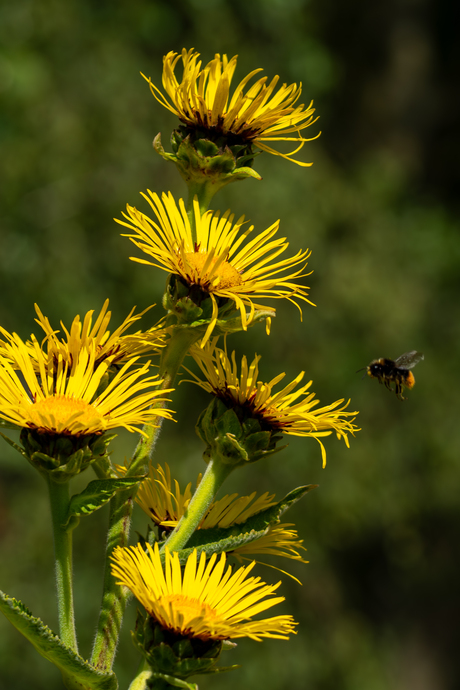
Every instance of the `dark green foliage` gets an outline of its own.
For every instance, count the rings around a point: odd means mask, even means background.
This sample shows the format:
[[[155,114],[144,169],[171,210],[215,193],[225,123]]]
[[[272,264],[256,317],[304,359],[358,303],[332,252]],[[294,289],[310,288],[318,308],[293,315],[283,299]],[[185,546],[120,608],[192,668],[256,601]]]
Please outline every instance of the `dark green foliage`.
[[[99,480],[92,480],[80,494],[73,495],[70,502],[67,522],[73,518],[91,514],[103,506],[119,491],[133,487],[140,483],[145,477],[124,477],[120,478],[110,478]]]
[[[103,673],[97,670],[81,657],[63,644],[58,636],[51,630],[38,618],[34,617],[23,603],[0,592],[0,609],[6,617],[27,639],[41,655],[56,666],[67,680],[69,690],[117,690],[118,686],[117,679],[113,673]]]

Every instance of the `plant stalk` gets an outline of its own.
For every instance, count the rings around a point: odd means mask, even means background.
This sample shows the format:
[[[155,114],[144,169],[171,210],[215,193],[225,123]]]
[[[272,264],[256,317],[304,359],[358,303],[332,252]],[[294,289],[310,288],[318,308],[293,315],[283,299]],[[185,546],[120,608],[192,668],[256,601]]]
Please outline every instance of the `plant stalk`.
[[[205,473],[191,500],[186,512],[161,549],[159,553],[163,553],[166,547],[172,552],[177,551],[185,547],[188,541],[198,526],[221,486],[233,469],[233,465],[221,463],[212,458],[209,462]]]
[[[60,636],[64,644],[76,652],[78,651],[74,615],[72,568],[72,531],[63,527],[66,521],[70,498],[68,482],[62,483],[56,483],[47,475],[53,528],[55,559],[55,566]]]
[[[117,546],[124,547],[128,545],[134,499],[138,486],[119,492],[111,499],[105,566],[102,603],[91,659],[91,663],[99,670],[106,672],[112,668],[124,612],[129,596],[125,588],[116,584],[111,572],[110,557]],[[162,389],[170,388],[190,346],[200,335],[197,329],[175,329],[163,352],[159,375],[163,378]],[[157,427],[146,426],[135,450],[126,474],[128,476],[145,476],[161,429],[163,418],[158,416]]]

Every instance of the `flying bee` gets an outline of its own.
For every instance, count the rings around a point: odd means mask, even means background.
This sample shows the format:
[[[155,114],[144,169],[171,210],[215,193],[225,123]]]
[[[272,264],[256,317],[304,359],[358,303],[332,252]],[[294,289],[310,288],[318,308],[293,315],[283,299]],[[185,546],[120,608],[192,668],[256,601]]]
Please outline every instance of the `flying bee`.
[[[402,355],[395,360],[384,358],[374,360],[367,366],[357,371],[367,370],[367,375],[373,378],[377,378],[380,384],[384,384],[389,390],[394,391],[400,400],[404,400],[403,389],[405,387],[409,389],[413,388],[415,381],[414,375],[410,370],[419,362],[424,359],[424,355],[414,350],[406,353]],[[394,388],[390,385],[394,382]]]

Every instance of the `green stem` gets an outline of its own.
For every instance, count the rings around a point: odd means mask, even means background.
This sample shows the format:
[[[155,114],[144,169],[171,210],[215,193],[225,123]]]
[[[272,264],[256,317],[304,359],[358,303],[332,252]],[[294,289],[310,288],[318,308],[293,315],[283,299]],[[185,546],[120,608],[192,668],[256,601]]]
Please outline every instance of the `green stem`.
[[[195,492],[189,505],[180,521],[163,546],[160,552],[164,552],[166,545],[171,552],[183,549],[201,521],[201,520],[211,504],[217,492],[234,467],[233,465],[221,463],[212,458],[209,462],[205,473],[200,483]]]
[[[47,480],[49,491],[54,540],[56,581],[58,605],[59,624],[60,636],[64,644],[77,653],[78,650],[75,627],[73,596],[72,571],[72,531],[63,527],[66,521],[70,498],[68,482],[64,483],[56,483],[48,475]]]
[[[163,351],[160,365],[159,374],[163,381],[161,388],[168,389],[173,386],[176,376],[185,356],[192,345],[202,336],[202,332],[197,329],[189,328],[178,328],[173,330],[171,337]],[[147,436],[141,435],[140,439],[132,457],[127,474],[133,476],[144,474],[148,471],[148,463],[152,458],[155,446],[158,439],[162,424],[164,418],[158,417],[158,427],[144,427],[143,431]]]
[[[202,330],[197,328],[184,327],[174,329],[171,337],[163,351],[160,365],[159,376],[164,379],[163,387],[168,388],[173,385],[176,376],[185,356],[190,348],[203,334]]]
[[[133,503],[133,497],[137,488],[119,492],[111,499],[110,507],[109,526],[107,540],[102,603],[99,618],[97,631],[93,647],[91,662],[97,669],[107,673],[112,667],[125,607],[128,599],[128,595],[122,586],[116,585],[111,572],[110,556],[117,546],[127,546],[130,528]]]
[[[117,493],[111,500],[105,566],[102,603],[92,655],[91,662],[98,670],[109,671],[112,667],[125,608],[129,597],[124,588],[116,584],[111,572],[110,557],[117,546],[123,547],[128,545],[134,499],[138,487],[134,487]],[[160,375],[163,379],[162,389],[170,388],[189,348],[200,336],[197,329],[174,329],[172,336],[164,350],[160,367]],[[150,460],[160,433],[163,417],[158,417],[158,427],[144,427],[145,436],[141,435],[127,471],[127,476],[142,476],[147,474]]]
[[[225,183],[219,182],[218,180],[212,181],[198,182],[189,180],[187,183],[188,188],[187,211],[192,233],[192,241],[195,243],[197,239],[196,232],[196,222],[193,207],[193,203],[195,196],[197,197],[201,215],[202,215],[208,210],[211,200],[216,193]]]

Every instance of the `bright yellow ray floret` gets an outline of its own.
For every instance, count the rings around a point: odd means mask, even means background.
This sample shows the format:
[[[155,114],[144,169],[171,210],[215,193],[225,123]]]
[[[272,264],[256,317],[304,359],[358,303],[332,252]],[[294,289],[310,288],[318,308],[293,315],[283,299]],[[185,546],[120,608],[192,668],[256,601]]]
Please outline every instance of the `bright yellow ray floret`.
[[[196,223],[196,241],[194,238],[183,200],[177,205],[171,193],[160,196],[149,191],[147,195],[143,195],[155,213],[155,221],[133,207],[127,206],[126,221],[116,221],[133,231],[128,236],[135,245],[152,257],[152,261],[131,257],[135,261],[157,267],[179,276],[190,286],[197,286],[211,298],[213,306],[212,317],[202,344],[209,338],[217,320],[219,298],[232,300],[241,316],[243,328],[247,329],[248,321],[246,306],[250,309],[249,321],[257,308],[265,308],[253,301],[262,298],[287,299],[296,305],[302,314],[298,301],[312,304],[307,298],[307,288],[294,281],[307,275],[303,273],[310,251],[300,251],[293,257],[277,260],[289,245],[285,238],[274,238],[279,226],[278,221],[261,233],[249,239],[254,226],[242,231],[244,216],[234,223],[234,216],[228,211],[222,215],[209,211],[201,215],[198,202],[193,203]],[[291,270],[300,265],[300,269]]]
[[[288,639],[289,634],[295,633],[295,623],[291,615],[285,615],[252,621],[252,617],[283,601],[284,597],[272,597],[279,584],[267,585],[258,577],[247,577],[255,564],[239,568],[234,574],[230,566],[225,569],[226,557],[223,553],[218,560],[214,553],[207,564],[205,552],[198,559],[196,550],[189,556],[183,574],[177,552],[172,554],[166,548],[163,568],[157,543],[154,549],[148,544],[146,553],[140,545],[126,548],[116,547],[112,557],[112,572],[119,584],[127,586],[145,608],[149,614],[165,628],[180,634],[205,640],[220,640],[247,637],[257,640],[264,638]]]
[[[96,354],[96,365],[110,356],[112,364],[119,364],[130,358],[146,354],[156,354],[164,345],[161,323],[156,327],[145,332],[139,331],[128,336],[124,333],[148,311],[148,308],[136,316],[133,308],[121,325],[112,332],[108,329],[112,313],[108,311],[109,303],[108,298],[93,323],[94,310],[88,311],[82,321],[79,315],[75,317],[69,330],[61,323],[65,337],[58,338],[59,331],[52,328],[48,318],[44,316],[39,307],[35,305],[37,316],[36,321],[42,328],[46,337],[44,344],[47,353],[57,359],[61,357],[70,363],[76,360],[83,349],[90,350],[94,346]],[[32,345],[31,352],[35,351]]]
[[[326,453],[320,438],[335,432],[338,439],[343,439],[349,448],[348,433],[352,434],[359,429],[352,423],[357,412],[345,411],[350,401],[344,404],[343,399],[321,408],[316,408],[319,402],[310,390],[312,380],[298,388],[304,377],[304,371],[278,392],[274,392],[275,386],[285,377],[285,373],[280,374],[267,384],[259,380],[259,366],[260,356],[256,356],[249,366],[246,356],[243,356],[239,373],[234,351],[229,359],[226,351],[216,347],[217,338],[201,349],[193,346],[191,353],[204,375],[203,379],[189,371],[193,378],[192,382],[223,400],[228,406],[244,408],[247,413],[259,420],[264,430],[278,430],[284,434],[313,437],[320,443],[324,467],[326,463]]]
[[[169,466],[165,462],[165,466],[150,467],[149,476],[140,484],[136,497],[136,501],[147,515],[162,529],[174,529],[185,512],[192,497],[190,482],[183,492],[177,480],[173,483]],[[240,496],[235,493],[212,502],[197,529],[225,528],[244,523],[252,516],[276,504],[275,495],[267,492],[259,496],[254,492],[246,496]],[[265,535],[233,550],[232,554],[238,559],[253,554],[269,554],[286,557],[306,563],[298,550],[306,550],[292,524],[277,524],[269,527]],[[197,480],[197,487],[201,480],[201,473]]]
[[[177,116],[182,123],[191,128],[203,128],[219,134],[232,135],[243,143],[252,143],[261,150],[284,158],[304,167],[312,165],[292,158],[307,142],[317,138],[319,134],[309,139],[304,138],[300,132],[315,122],[313,101],[306,107],[299,103],[302,87],[295,84],[278,86],[279,77],[275,76],[268,84],[267,77],[262,77],[249,86],[251,80],[261,69],[254,70],[241,81],[231,94],[230,88],[237,62],[237,55],[229,60],[225,54],[221,58],[219,54],[202,69],[199,54],[192,50],[183,49],[181,55],[171,51],[164,57],[162,82],[166,95],[146,77],[152,92],[158,102]],[[294,151],[286,154],[271,147],[266,142],[285,141],[298,143]],[[175,74],[176,66],[181,59],[183,67],[182,79],[178,80]]]
[[[184,491],[181,490],[179,482],[174,478],[174,488],[169,466],[166,462],[164,469],[160,464],[156,467],[150,466],[149,475],[140,485],[136,497],[136,501],[146,513],[156,524],[165,527],[175,527],[187,508],[192,497],[191,482],[186,487]],[[235,494],[227,495],[211,504],[198,527],[203,529],[215,527],[224,528],[236,524],[244,522],[253,515],[268,508],[276,503],[274,494],[264,493],[256,498],[257,494],[254,492],[247,496],[239,496]],[[197,479],[196,486],[200,483],[202,476],[200,472]],[[119,468],[123,474],[123,468]]]
[[[41,433],[75,435],[100,434],[116,427],[123,427],[132,432],[139,431],[138,426],[145,424],[155,426],[158,417],[171,418],[171,412],[164,409],[164,394],[171,391],[157,389],[161,382],[157,376],[147,376],[149,363],[133,369],[136,357],[122,366],[102,392],[97,391],[111,364],[110,356],[96,366],[96,351],[94,346],[89,350],[82,350],[72,366],[59,356],[57,362],[52,355],[45,355],[35,337],[27,345],[15,334],[11,335],[2,329],[2,333],[7,339],[0,357],[0,417],[10,423],[37,430]],[[154,402],[158,405],[155,409],[150,408]]]

